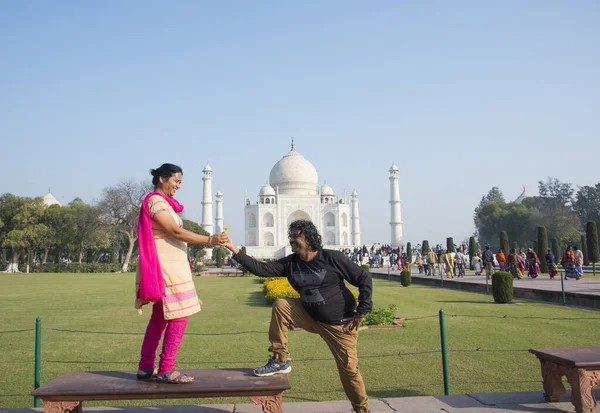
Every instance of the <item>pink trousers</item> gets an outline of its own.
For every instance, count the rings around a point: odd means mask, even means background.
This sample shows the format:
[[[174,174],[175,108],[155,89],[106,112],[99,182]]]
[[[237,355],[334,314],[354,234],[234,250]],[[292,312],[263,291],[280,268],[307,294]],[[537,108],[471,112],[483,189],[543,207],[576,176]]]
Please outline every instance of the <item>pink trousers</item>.
[[[174,369],[177,350],[182,340],[188,321],[188,317],[184,317],[170,320],[164,320],[163,304],[161,299],[153,304],[152,314],[146,331],[141,350],[141,356],[138,369],[143,370],[148,370],[155,367],[156,354],[160,340],[164,333],[163,345],[158,368],[158,374],[164,374]]]

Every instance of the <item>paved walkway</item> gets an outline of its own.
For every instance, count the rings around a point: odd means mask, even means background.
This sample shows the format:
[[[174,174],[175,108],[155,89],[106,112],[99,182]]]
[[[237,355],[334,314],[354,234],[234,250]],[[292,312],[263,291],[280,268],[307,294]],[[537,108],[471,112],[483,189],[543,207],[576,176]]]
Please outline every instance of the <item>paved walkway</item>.
[[[564,281],[565,292],[578,293],[598,296],[600,299],[600,269],[595,277],[583,278],[579,280],[569,279]],[[534,279],[528,277],[518,280],[514,280],[514,286],[537,290],[561,292],[561,281],[559,276],[551,280],[548,275],[542,275]],[[467,271],[466,276],[462,278],[455,277],[451,280],[455,282],[479,284],[486,285],[486,279],[485,275],[477,275],[472,271]],[[399,276],[400,271],[394,270],[391,271],[387,268],[372,268],[371,272],[382,274],[391,274]],[[417,268],[411,266],[411,276],[417,278],[433,278],[419,273]],[[440,279],[439,269],[434,277]],[[491,280],[488,281],[491,289]]]
[[[462,395],[438,396],[425,396],[383,399],[370,401],[370,408],[372,413],[520,413],[524,412],[547,413],[558,413],[573,412],[573,405],[569,402],[570,392],[563,396],[560,402],[554,403],[548,403],[543,400],[542,391],[537,392],[509,393],[478,393]],[[120,412],[125,413],[262,413],[262,407],[249,404],[191,405],[131,407],[85,407],[85,401],[83,411],[114,413]],[[285,402],[284,394],[283,413],[352,413],[350,402],[345,401],[309,402]],[[39,412],[44,409],[10,409],[0,408],[0,413],[28,413]],[[596,390],[595,395],[600,400],[600,390]],[[600,412],[600,405],[593,411]],[[118,405],[118,401],[112,403]]]

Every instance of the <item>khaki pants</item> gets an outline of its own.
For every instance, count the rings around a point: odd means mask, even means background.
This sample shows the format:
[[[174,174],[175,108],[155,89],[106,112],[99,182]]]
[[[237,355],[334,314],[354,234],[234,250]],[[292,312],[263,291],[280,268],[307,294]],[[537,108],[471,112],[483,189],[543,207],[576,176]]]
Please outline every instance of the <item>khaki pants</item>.
[[[269,340],[271,344],[269,351],[273,352],[280,361],[286,361],[289,355],[287,346],[288,340],[288,329],[289,325],[303,329],[309,332],[319,334],[327,344],[335,359],[341,381],[346,394],[356,412],[366,412],[368,408],[368,399],[363,381],[358,369],[357,344],[358,332],[343,332],[343,325],[329,325],[314,320],[303,307],[299,299],[279,298],[273,303],[269,334]]]

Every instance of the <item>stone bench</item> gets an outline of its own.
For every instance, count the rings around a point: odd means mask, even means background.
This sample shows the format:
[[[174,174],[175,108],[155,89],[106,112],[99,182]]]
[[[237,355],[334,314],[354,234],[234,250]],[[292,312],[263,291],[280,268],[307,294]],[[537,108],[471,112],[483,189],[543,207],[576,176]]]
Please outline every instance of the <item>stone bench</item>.
[[[103,371],[91,372],[70,372],[63,374],[33,391],[32,395],[44,400],[44,413],[82,413],[82,401],[99,400],[166,399],[247,396],[253,403],[262,405],[263,413],[282,413],[282,393],[291,388],[287,373],[266,377],[256,377],[251,369],[202,369],[181,371],[196,378],[193,383],[173,384],[140,381],[136,380],[136,372]]]
[[[559,401],[560,396],[566,393],[561,377],[565,375],[571,387],[571,401],[577,413],[591,413],[597,403],[593,392],[600,379],[600,347],[585,347],[583,348],[558,348],[530,349],[529,352],[537,356],[540,361],[543,381],[544,396],[546,401],[555,402]]]

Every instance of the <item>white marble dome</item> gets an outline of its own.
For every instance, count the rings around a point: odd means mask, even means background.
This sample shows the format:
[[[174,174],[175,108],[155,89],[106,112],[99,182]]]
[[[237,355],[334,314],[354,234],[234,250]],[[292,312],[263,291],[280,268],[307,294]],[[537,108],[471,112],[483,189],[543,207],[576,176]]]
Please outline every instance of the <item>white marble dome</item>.
[[[267,183],[268,184],[263,185],[260,190],[259,193],[260,196],[274,196],[277,194],[276,193],[273,187]]]
[[[324,196],[334,196],[334,192],[331,186],[327,185],[328,184],[323,184],[321,187],[321,195]]]
[[[290,195],[317,195],[318,177],[315,167],[299,153],[292,149],[278,162],[272,167],[269,177],[270,187],[279,188],[279,194]]]
[[[56,205],[62,206],[62,205],[50,192],[44,196],[43,199],[43,204],[47,206]]]

